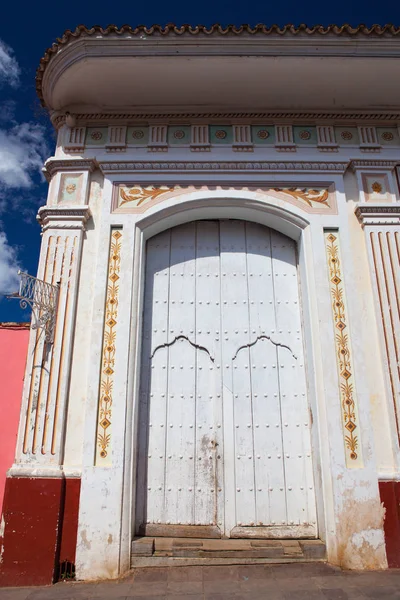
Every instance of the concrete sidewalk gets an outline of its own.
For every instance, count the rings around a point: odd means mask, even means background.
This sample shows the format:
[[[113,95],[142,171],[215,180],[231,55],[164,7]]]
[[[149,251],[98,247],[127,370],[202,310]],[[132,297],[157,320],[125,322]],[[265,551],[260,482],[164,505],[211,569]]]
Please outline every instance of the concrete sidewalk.
[[[331,600],[400,599],[400,570],[361,572],[341,571],[322,563],[310,564],[192,567],[180,567],[136,569],[122,580],[97,583],[66,582],[43,588],[0,588],[0,600],[124,600],[130,598],[137,600],[170,600],[174,599],[203,600]]]

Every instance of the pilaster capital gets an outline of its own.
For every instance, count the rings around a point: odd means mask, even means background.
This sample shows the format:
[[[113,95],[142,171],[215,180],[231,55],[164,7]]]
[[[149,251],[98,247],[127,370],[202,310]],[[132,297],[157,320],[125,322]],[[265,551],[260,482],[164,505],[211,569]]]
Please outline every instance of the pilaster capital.
[[[392,171],[400,162],[395,160],[365,159],[355,159],[350,162],[349,166],[354,172],[359,171]]]
[[[58,172],[73,172],[86,171],[93,172],[98,166],[97,162],[94,158],[82,159],[63,159],[49,158],[42,169],[42,171],[47,181],[50,182],[53,176]]]
[[[43,232],[48,229],[79,229],[84,231],[86,223],[91,216],[91,212],[88,205],[64,208],[56,207],[49,207],[45,206],[40,208],[38,212],[37,219],[42,228]]]
[[[377,204],[362,203],[357,206],[355,210],[355,214],[363,227],[368,226],[391,225],[400,226],[400,202],[387,205]]]

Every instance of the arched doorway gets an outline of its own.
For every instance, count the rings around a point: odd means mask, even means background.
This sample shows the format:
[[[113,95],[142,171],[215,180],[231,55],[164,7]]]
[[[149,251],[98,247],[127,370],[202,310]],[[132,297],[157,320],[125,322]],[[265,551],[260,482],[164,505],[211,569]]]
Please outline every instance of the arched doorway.
[[[303,346],[296,245],[292,239],[262,225],[238,220],[193,221],[165,231],[149,239],[147,243],[140,395],[136,530],[138,534],[207,537],[317,537],[317,531],[308,406]]]

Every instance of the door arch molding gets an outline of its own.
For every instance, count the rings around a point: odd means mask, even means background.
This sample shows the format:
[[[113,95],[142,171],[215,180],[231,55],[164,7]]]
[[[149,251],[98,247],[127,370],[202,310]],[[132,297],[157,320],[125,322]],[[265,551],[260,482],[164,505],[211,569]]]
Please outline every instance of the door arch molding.
[[[261,200],[256,192],[247,192],[241,191],[241,197],[233,197],[228,195],[225,197],[215,196],[212,191],[199,193],[182,195],[177,198],[172,198],[165,203],[156,205],[144,216],[138,219],[135,224],[135,234],[143,235],[145,240],[167,229],[192,221],[204,219],[232,219],[243,220],[261,224],[276,230],[296,241],[300,241],[302,232],[310,223],[302,211],[297,207],[287,204],[283,207],[283,202],[271,196],[265,197]]]
[[[130,552],[130,541],[134,535],[135,521],[135,482],[137,459],[136,447],[138,422],[140,373],[141,339],[141,316],[143,308],[144,274],[146,254],[146,241],[151,237],[163,231],[187,222],[205,219],[237,219],[261,224],[278,231],[296,241],[298,249],[304,326],[311,327],[310,313],[311,309],[307,282],[310,274],[311,256],[311,244],[310,221],[300,208],[292,205],[283,206],[283,202],[271,196],[263,196],[262,201],[255,192],[241,190],[240,197],[227,194],[223,197],[216,197],[212,190],[206,192],[202,191],[195,194],[182,195],[152,207],[145,215],[139,217],[134,225],[134,257],[132,311],[128,375],[128,397],[124,477],[125,481],[122,511],[123,535],[125,542],[121,546],[121,561],[126,562],[125,552]],[[316,488],[318,529],[321,539],[325,539],[325,520],[318,433],[314,424],[312,439],[314,455],[314,476]],[[308,366],[308,377],[314,377],[314,355],[310,344],[305,341],[305,355]],[[309,391],[309,400],[313,413],[317,413],[315,393]]]

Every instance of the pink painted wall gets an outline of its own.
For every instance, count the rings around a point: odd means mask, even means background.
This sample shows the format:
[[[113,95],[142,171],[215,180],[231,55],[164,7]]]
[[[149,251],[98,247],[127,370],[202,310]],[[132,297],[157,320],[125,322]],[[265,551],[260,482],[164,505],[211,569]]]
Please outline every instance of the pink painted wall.
[[[29,335],[29,324],[23,323],[0,323],[0,379],[1,383],[0,404],[0,516],[2,511],[6,473],[13,463],[14,458],[20,411],[22,391],[28,343]]]

